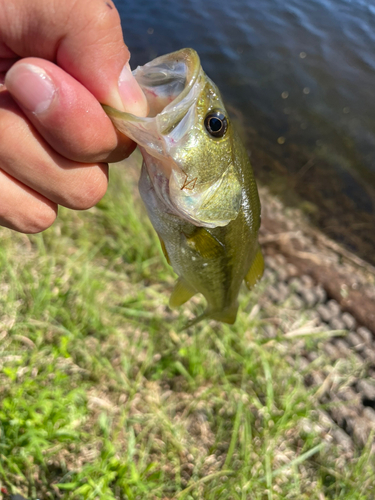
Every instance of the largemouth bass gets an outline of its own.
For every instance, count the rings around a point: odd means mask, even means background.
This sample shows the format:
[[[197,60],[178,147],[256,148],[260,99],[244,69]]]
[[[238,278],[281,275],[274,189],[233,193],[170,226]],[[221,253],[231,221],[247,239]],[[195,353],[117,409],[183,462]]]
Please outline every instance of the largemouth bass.
[[[159,57],[132,72],[146,95],[150,111],[148,117],[142,118],[104,106],[105,110],[118,130],[133,139],[138,145],[144,159],[139,184],[139,189],[150,219],[159,237],[165,257],[179,277],[169,301],[170,307],[178,307],[199,292],[207,299],[207,310],[197,321],[205,317],[232,324],[236,319],[240,286],[244,279],[249,289],[262,277],[264,265],[257,238],[260,224],[260,202],[253,173],[247,153],[229,118],[217,87],[202,70],[198,54],[193,49],[185,49]]]

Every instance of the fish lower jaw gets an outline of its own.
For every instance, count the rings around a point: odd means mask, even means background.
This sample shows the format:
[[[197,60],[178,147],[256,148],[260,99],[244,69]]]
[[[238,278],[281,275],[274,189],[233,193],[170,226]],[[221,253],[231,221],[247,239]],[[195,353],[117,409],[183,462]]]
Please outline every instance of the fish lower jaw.
[[[175,204],[174,200],[170,200],[175,210],[175,214],[182,219],[192,224],[197,227],[202,227],[212,229],[218,227],[224,227],[228,225],[232,220],[208,220],[200,216],[199,211],[198,211],[197,215],[193,215],[189,212],[182,209]]]

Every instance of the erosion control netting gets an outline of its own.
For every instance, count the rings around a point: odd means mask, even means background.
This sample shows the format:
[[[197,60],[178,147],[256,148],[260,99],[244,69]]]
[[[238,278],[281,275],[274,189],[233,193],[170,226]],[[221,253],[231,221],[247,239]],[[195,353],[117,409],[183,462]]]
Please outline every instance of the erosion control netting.
[[[324,410],[318,410],[322,428],[330,432],[334,439],[348,450],[357,446],[362,447],[367,443],[375,426],[375,358],[374,321],[375,303],[374,268],[310,227],[298,210],[285,211],[283,205],[261,188],[261,196],[263,203],[261,241],[265,255],[266,268],[264,277],[266,284],[261,306],[265,311],[266,316],[272,314],[272,305],[279,309],[282,304],[286,317],[290,311],[298,311],[301,318],[305,318],[305,324],[290,331],[290,324],[275,314],[274,327],[266,329],[266,335],[279,339],[284,335],[288,338],[295,337],[292,350],[288,357],[291,364],[298,364],[297,368],[305,373],[306,386],[314,387]]]

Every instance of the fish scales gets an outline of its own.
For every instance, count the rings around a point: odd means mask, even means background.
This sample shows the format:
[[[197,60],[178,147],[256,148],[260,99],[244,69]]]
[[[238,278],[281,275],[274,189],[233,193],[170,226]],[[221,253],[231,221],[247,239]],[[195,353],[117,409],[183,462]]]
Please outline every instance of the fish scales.
[[[140,194],[146,206],[150,220],[160,239],[164,254],[179,278],[170,299],[170,307],[178,307],[199,292],[207,299],[207,310],[196,321],[206,317],[233,324],[238,308],[238,295],[243,280],[250,289],[262,276],[264,264],[258,241],[260,221],[260,204],[255,179],[247,153],[228,115],[217,87],[202,70],[197,53],[192,49],[183,49],[177,52],[160,57],[136,69],[133,73],[144,92],[149,104],[149,117],[143,118],[119,111],[104,105],[105,110],[119,131],[132,138],[139,146],[144,159],[139,184]]]

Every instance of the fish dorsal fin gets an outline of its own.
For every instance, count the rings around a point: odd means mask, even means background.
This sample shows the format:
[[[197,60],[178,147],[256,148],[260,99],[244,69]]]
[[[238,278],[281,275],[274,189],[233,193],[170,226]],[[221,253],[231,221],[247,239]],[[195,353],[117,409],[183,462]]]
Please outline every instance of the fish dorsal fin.
[[[198,292],[183,281],[180,277],[176,282],[173,290],[169,300],[169,307],[175,308],[180,306],[186,302],[193,296]]]
[[[250,289],[259,281],[263,274],[264,270],[264,261],[262,253],[260,248],[258,245],[258,249],[248,272],[245,277],[245,282],[248,289]]]
[[[225,246],[205,229],[203,228],[197,228],[194,232],[192,236],[186,237],[186,243],[191,249],[196,251],[202,258],[207,259],[212,259],[217,257],[225,251]]]

